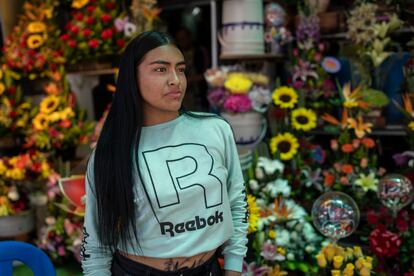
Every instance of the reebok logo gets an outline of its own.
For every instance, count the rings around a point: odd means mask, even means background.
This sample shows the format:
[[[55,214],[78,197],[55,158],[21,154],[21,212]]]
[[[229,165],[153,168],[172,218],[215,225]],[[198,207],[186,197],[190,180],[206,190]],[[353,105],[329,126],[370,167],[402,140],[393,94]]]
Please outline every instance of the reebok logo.
[[[183,233],[187,231],[193,231],[204,228],[208,225],[209,226],[223,222],[223,212],[216,211],[214,215],[209,216],[208,218],[204,218],[197,216],[192,220],[187,221],[175,224],[168,222],[160,222],[161,234],[165,236],[168,232],[172,238],[176,234]]]

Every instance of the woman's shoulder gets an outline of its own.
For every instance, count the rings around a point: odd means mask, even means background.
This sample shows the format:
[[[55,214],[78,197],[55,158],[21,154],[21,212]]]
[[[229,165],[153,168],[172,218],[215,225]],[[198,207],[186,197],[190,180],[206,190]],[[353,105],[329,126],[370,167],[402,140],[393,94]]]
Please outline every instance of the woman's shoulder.
[[[218,115],[213,113],[203,112],[187,112],[185,113],[189,120],[191,120],[198,124],[202,123],[207,125],[211,127],[218,127],[223,129],[227,129],[231,127],[230,126],[228,122],[222,117]]]

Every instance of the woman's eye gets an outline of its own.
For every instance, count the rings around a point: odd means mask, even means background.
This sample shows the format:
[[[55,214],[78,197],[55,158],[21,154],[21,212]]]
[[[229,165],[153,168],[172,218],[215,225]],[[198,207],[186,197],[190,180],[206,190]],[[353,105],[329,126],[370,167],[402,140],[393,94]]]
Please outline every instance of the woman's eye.
[[[156,68],[155,71],[158,72],[166,72],[166,68],[162,67],[160,68]]]
[[[182,73],[185,73],[186,69],[184,68],[178,68],[178,71]]]

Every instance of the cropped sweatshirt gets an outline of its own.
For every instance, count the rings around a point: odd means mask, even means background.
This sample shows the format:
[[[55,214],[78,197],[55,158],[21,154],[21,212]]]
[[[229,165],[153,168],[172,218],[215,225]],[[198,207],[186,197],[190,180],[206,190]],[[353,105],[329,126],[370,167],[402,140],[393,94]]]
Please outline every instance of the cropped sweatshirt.
[[[243,259],[247,250],[247,207],[244,180],[232,131],[228,123],[217,117],[196,118],[183,114],[173,120],[152,126],[142,128],[138,153],[138,164],[141,180],[137,171],[133,171],[134,187],[134,201],[136,209],[136,223],[138,242],[132,240],[126,249],[120,243],[116,249],[135,255],[162,258],[187,257],[196,255],[222,246],[223,250],[225,270],[241,271]],[[100,224],[97,214],[97,208],[94,190],[94,157],[92,153],[88,166],[86,176],[86,206],[84,226],[84,236],[81,250],[84,275],[111,275],[110,270],[112,259],[111,252],[100,244],[97,234],[97,228]]]

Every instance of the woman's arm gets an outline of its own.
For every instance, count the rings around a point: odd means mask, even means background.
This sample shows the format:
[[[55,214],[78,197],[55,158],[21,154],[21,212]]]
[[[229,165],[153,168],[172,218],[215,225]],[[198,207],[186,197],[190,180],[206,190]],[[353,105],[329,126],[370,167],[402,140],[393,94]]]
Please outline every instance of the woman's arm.
[[[81,252],[83,272],[85,276],[102,276],[111,275],[110,271],[112,262],[112,255],[110,250],[101,245],[98,238],[97,232],[98,226],[99,228],[97,207],[95,193],[93,192],[94,186],[94,154],[93,152],[88,163],[85,183],[86,187],[86,207],[84,220],[83,233],[84,234],[82,243]]]

